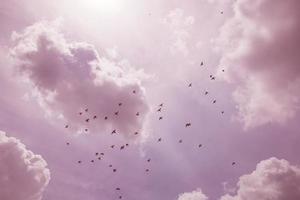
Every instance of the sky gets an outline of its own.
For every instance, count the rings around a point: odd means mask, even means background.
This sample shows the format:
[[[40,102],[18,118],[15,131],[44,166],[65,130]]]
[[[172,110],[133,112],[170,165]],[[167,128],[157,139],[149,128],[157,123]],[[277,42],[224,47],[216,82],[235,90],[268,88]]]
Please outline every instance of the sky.
[[[136,200],[300,200],[299,124],[300,92],[300,18],[299,14],[300,2],[296,0],[163,0],[51,0],[0,0],[0,199],[7,200],[100,200],[128,199]]]

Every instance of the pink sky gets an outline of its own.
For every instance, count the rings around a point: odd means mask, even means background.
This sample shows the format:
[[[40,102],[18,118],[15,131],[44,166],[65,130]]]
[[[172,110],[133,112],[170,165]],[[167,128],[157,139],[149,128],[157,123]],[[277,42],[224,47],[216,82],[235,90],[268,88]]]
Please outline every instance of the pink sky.
[[[97,200],[111,200],[120,198],[135,200],[300,200],[299,122],[300,74],[299,40],[300,21],[299,12],[300,4],[299,0],[192,0],[188,1],[170,0],[163,1],[127,0],[14,0],[8,1],[0,0],[0,161],[0,199],[7,200]],[[157,112],[160,103],[164,103],[161,112]]]

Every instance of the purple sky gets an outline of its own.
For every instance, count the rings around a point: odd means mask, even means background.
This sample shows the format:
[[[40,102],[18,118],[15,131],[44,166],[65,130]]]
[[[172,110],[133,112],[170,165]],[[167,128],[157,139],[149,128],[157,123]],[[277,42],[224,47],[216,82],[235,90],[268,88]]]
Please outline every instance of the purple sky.
[[[300,15],[300,0],[191,0],[187,1],[173,0],[160,1],[130,0],[0,0],[0,200],[100,200],[128,199],[136,200],[300,200],[299,124],[300,92]],[[162,103],[161,112],[157,111]]]

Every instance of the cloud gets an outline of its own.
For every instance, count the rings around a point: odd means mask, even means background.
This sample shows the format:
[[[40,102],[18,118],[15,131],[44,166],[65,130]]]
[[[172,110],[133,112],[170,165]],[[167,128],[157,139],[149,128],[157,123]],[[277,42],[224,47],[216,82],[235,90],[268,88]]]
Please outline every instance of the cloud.
[[[175,54],[175,53],[179,52],[186,56],[188,55],[189,51],[187,42],[190,37],[190,35],[189,28],[193,25],[195,20],[193,16],[187,16],[185,15],[183,10],[178,8],[177,9],[171,10],[168,14],[163,20],[163,22],[169,26],[171,30],[171,39],[172,43],[170,51]]]
[[[178,200],[208,200],[207,196],[206,195],[202,193],[201,189],[198,189],[194,191],[189,193],[184,193],[179,195]]]
[[[228,20],[222,28],[220,36],[218,39],[218,44],[223,53],[220,65],[220,71],[225,68],[226,72],[225,79],[239,85],[233,95],[238,107],[240,118],[244,123],[246,128],[254,127],[272,122],[283,123],[294,116],[299,109],[300,81],[300,58],[298,55],[300,48],[300,40],[298,35],[300,30],[300,13],[298,12],[300,5],[299,0],[289,0],[285,1],[277,0],[237,0],[234,4],[234,16]]]
[[[50,179],[50,171],[46,168],[47,164],[43,158],[39,155],[36,155],[32,152],[26,149],[25,145],[15,138],[11,137],[7,137],[5,133],[0,131],[0,188],[0,199],[11,200],[40,200],[42,196],[44,190],[48,184]]]
[[[125,60],[115,61],[100,56],[94,46],[90,44],[79,42],[69,42],[60,31],[60,25],[57,21],[53,22],[48,22],[44,21],[28,27],[20,33],[15,33],[12,35],[13,41],[12,54],[15,59],[17,68],[28,77],[30,81],[37,90],[39,95],[37,95],[43,103],[49,110],[61,114],[73,130],[82,130],[86,128],[92,131],[102,131],[115,129],[119,132],[126,134],[131,134],[142,129],[145,118],[148,111],[148,107],[145,97],[145,91],[141,84],[142,72],[133,70],[128,61]],[[84,122],[87,118],[91,119],[89,123]],[[83,110],[87,108],[89,109],[88,114]],[[118,102],[122,102],[122,106],[118,106]],[[109,120],[103,120],[106,115]],[[119,112],[118,117],[113,113]],[[79,112],[84,112],[80,117]],[[138,111],[140,116],[135,116]],[[92,119],[95,114],[97,119]]]
[[[255,171],[250,174],[240,177],[238,184],[238,188],[236,196],[227,195],[223,196],[220,200],[251,200],[255,199],[264,200],[296,200],[300,199],[300,168],[296,166],[291,165],[288,161],[282,159],[282,160],[273,157],[267,160],[261,161],[257,166]]]

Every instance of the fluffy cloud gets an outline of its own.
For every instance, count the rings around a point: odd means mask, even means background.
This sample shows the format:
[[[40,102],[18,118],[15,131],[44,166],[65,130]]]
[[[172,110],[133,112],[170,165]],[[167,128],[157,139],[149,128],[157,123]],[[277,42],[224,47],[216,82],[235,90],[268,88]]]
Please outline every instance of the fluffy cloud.
[[[227,195],[223,196],[220,200],[251,200],[255,199],[264,200],[296,200],[300,199],[300,168],[292,165],[286,160],[280,160],[276,158],[271,158],[261,162],[257,165],[256,170],[250,174],[240,177],[238,184],[238,188],[236,196]]]
[[[186,56],[187,56],[189,52],[188,47],[187,41],[190,37],[189,28],[193,25],[195,20],[193,16],[187,16],[185,15],[183,10],[178,8],[169,12],[167,16],[164,18],[163,22],[169,26],[171,30],[171,40],[172,44],[170,49],[172,53],[180,52],[181,53]]]
[[[245,123],[245,127],[253,127],[272,122],[282,123],[294,116],[299,108],[300,82],[300,57],[298,56],[300,48],[299,34],[300,28],[300,13],[298,12],[300,5],[299,0],[289,0],[285,1],[277,0],[237,0],[234,4],[234,16],[222,27],[220,37],[218,41],[223,53],[220,70],[226,68],[226,79],[240,85],[236,90],[234,94],[234,98],[237,103],[241,119]]]
[[[0,131],[0,195],[0,199],[11,200],[40,200],[43,192],[45,188],[48,184],[50,179],[50,171],[46,168],[47,164],[43,158],[26,149],[24,145],[20,141],[15,138],[11,137],[7,137],[5,133]]]
[[[29,77],[30,81],[38,91],[40,99],[49,110],[62,114],[65,119],[69,122],[71,128],[78,130],[87,128],[96,131],[117,129],[118,132],[129,134],[142,129],[144,120],[148,110],[148,106],[145,99],[145,90],[141,87],[140,72],[132,70],[127,61],[122,60],[118,62],[114,62],[104,57],[100,57],[94,46],[86,43],[73,42],[69,42],[59,30],[60,27],[58,22],[40,22],[28,27],[20,33],[13,33],[13,45],[11,52],[17,63],[17,68]],[[83,110],[87,108],[89,109],[88,114]],[[89,123],[85,122],[87,118],[91,119]],[[118,102],[122,102],[122,106],[118,106]],[[106,115],[109,120],[103,120]],[[119,112],[118,117],[113,113]],[[81,116],[77,113],[84,112]],[[140,116],[135,116],[138,111]],[[95,114],[97,119],[92,119]]]
[[[198,189],[194,191],[189,193],[184,193],[179,195],[178,200],[208,200],[207,196],[206,195],[202,193],[201,189]]]

